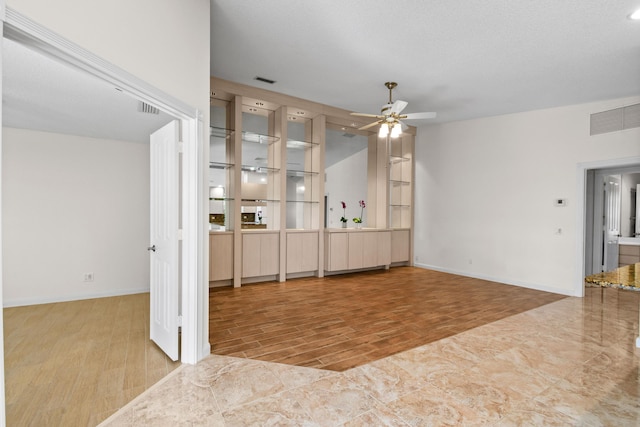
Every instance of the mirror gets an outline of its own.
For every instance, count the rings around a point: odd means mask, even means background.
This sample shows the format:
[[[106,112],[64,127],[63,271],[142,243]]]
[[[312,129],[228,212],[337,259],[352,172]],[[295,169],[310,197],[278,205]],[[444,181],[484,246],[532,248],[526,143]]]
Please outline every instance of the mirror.
[[[347,227],[354,227],[353,218],[362,216],[362,224],[366,226],[367,209],[362,210],[359,204],[360,199],[367,202],[368,186],[368,137],[355,133],[355,129],[327,124],[326,135],[325,164],[325,228],[338,228],[342,227],[341,217],[347,218]],[[341,202],[345,202],[346,210],[342,207]]]

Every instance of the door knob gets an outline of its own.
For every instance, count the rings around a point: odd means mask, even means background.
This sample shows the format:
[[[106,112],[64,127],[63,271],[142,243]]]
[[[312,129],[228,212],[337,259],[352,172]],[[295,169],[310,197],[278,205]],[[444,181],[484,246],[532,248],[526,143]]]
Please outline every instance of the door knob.
[[[156,250],[156,246],[154,245],[151,246],[147,248],[148,251],[152,251],[155,252]]]

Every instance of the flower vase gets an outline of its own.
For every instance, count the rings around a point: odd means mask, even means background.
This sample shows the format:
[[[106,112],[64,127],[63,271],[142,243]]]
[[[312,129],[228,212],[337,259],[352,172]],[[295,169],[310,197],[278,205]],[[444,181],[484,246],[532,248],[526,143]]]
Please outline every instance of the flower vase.
[[[357,229],[361,229],[362,227],[362,223],[355,223],[355,228]]]
[[[342,228],[347,228],[347,223],[346,222],[342,222]]]

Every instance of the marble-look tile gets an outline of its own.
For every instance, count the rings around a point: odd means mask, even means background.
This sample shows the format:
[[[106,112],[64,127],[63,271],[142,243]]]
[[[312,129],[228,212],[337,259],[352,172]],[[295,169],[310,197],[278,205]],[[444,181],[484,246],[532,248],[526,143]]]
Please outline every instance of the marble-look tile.
[[[401,398],[388,404],[388,408],[400,419],[411,426],[475,426],[488,425],[490,421],[484,417],[473,408],[463,402],[450,398],[447,394],[436,388],[431,386],[427,386],[422,389]]]
[[[284,398],[296,400],[315,422],[321,425],[340,425],[367,412],[373,408],[376,402],[367,392],[340,373],[334,374],[309,385],[290,390],[282,394]]]
[[[528,402],[516,408],[494,425],[504,427],[539,426],[551,427],[580,426],[591,426],[585,420],[581,420],[549,408],[538,402]]]
[[[394,357],[390,357],[347,371],[343,374],[353,382],[360,385],[364,389],[372,396],[380,402],[387,403],[397,399],[400,397],[418,390],[424,386],[424,382],[414,377],[408,372],[396,364],[391,361]]]
[[[375,407],[369,411],[345,423],[343,427],[369,427],[373,426],[386,427],[408,427],[413,426],[401,419],[389,409],[383,406]]]
[[[282,393],[263,398],[227,411],[222,414],[226,427],[265,426],[306,426],[311,427],[316,426],[321,427],[322,423],[315,422],[308,411],[300,405],[296,399],[287,393]]]

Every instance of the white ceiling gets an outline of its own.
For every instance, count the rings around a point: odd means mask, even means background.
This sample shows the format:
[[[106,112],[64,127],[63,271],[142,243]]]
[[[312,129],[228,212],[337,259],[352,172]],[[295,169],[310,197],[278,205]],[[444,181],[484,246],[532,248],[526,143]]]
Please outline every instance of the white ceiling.
[[[148,142],[150,134],[172,120],[172,117],[162,112],[158,114],[146,114],[138,111],[139,102],[103,81],[73,67],[36,52],[16,42],[5,38],[3,42],[3,126],[108,139],[138,142]]]
[[[405,112],[437,111],[439,116],[434,120],[411,121],[415,125],[473,118],[636,95],[640,94],[640,21],[631,21],[626,17],[640,6],[640,0],[545,0],[525,1],[503,0],[399,0],[315,0],[211,0],[211,74],[217,77],[354,111],[376,113],[389,96],[383,82],[392,80],[400,83],[393,98],[410,102]],[[255,81],[256,75],[277,81],[272,85]]]

